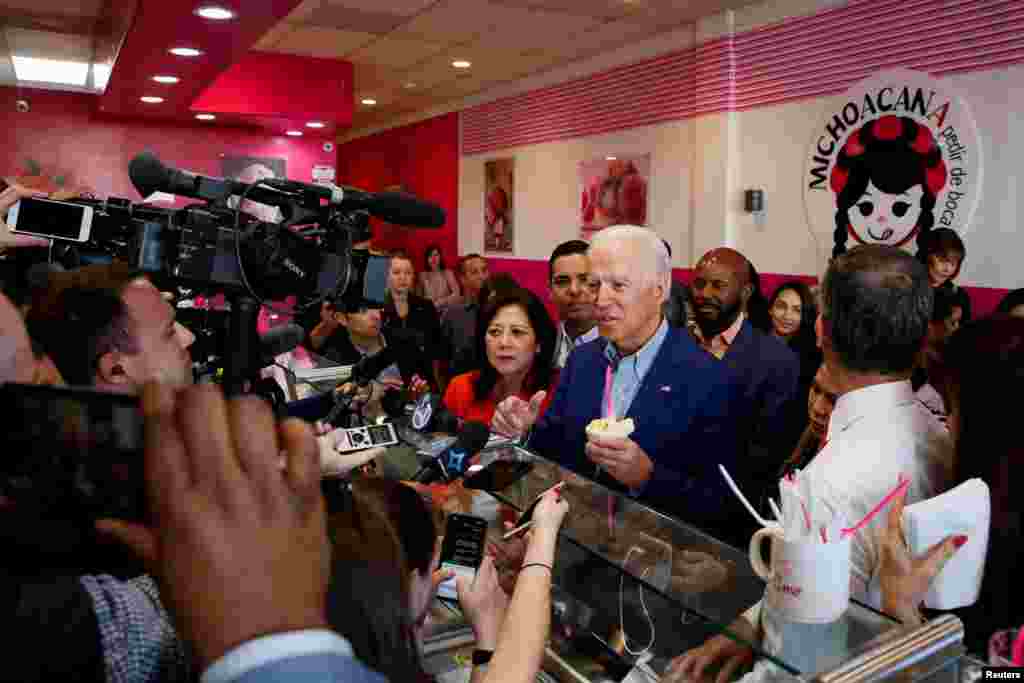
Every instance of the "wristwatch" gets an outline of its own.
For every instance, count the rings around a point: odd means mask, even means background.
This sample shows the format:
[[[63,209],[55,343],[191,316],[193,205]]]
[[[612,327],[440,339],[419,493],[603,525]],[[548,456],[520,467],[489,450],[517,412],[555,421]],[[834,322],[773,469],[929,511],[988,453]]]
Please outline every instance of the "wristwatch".
[[[472,656],[472,662],[473,666],[482,666],[488,664],[491,660],[494,653],[492,650],[474,649]]]

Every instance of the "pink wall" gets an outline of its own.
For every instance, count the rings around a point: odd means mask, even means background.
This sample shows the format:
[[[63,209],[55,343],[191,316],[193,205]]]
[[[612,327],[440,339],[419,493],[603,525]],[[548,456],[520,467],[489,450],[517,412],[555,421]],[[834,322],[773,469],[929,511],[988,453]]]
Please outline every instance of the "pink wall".
[[[278,157],[287,159],[287,173],[290,178],[307,182],[312,180],[312,167],[316,164],[336,164],[336,154],[322,151],[323,141],[271,136],[243,129],[193,125],[180,125],[112,119],[94,114],[97,96],[17,88],[0,88],[0,156],[8,160],[0,170],[4,177],[25,175],[26,158],[41,162],[45,177],[66,176],[68,187],[89,189],[102,197],[110,195],[140,200],[128,178],[127,169],[130,158],[145,149],[150,149],[167,164],[206,175],[221,176],[221,157],[225,155]],[[20,98],[29,99],[32,112],[22,114],[15,112],[14,101]]]
[[[446,211],[447,221],[441,229],[408,229],[377,222],[374,226],[374,246],[384,249],[406,249],[412,256],[417,267],[421,269],[423,252],[432,243],[439,244],[446,264],[453,266],[457,260],[458,246],[457,238],[459,189],[458,114],[452,113],[354,140],[338,148],[338,181],[373,191],[380,191],[390,186],[397,185],[421,198],[436,203]]]

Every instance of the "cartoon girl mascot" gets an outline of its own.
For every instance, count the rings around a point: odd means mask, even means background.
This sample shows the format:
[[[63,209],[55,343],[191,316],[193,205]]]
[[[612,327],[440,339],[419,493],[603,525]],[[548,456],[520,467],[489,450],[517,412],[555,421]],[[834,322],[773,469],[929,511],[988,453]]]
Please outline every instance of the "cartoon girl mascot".
[[[869,122],[850,135],[838,156],[830,176],[830,184],[837,201],[835,224],[833,258],[845,252],[848,236],[860,244],[870,243],[903,246],[916,236],[918,248],[927,243],[929,233],[935,222],[934,209],[938,195],[945,186],[948,178],[947,169],[936,141],[929,129],[910,118],[889,115]]]

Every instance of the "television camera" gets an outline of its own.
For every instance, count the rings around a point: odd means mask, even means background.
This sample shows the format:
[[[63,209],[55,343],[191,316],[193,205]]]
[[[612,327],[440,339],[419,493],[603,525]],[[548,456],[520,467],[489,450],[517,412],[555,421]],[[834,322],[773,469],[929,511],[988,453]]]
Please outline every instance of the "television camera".
[[[205,176],[169,167],[150,152],[143,152],[129,162],[129,177],[143,198],[160,191],[201,201],[181,208],[169,209],[112,197],[106,200],[74,199],[73,203],[87,203],[95,208],[91,235],[87,243],[55,242],[53,259],[68,267],[115,260],[127,261],[159,282],[203,292],[223,292],[231,307],[223,355],[225,392],[237,394],[252,386],[266,362],[260,349],[256,323],[261,305],[296,296],[296,313],[318,306],[325,301],[383,306],[387,282],[388,257],[372,253],[362,244],[370,239],[370,216],[398,225],[429,228],[441,227],[446,219],[443,209],[405,193],[372,193],[349,187],[309,184],[287,179],[265,179],[252,183]],[[239,209],[247,200],[279,208],[280,222],[260,221]]]

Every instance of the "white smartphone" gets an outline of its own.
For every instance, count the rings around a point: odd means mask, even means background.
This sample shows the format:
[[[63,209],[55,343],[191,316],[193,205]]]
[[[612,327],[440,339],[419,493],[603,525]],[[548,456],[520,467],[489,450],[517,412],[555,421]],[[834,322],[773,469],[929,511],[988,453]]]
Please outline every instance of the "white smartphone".
[[[7,223],[12,232],[60,240],[84,242],[89,240],[94,211],[92,207],[73,203],[34,198],[23,198],[13,205],[8,212]]]

